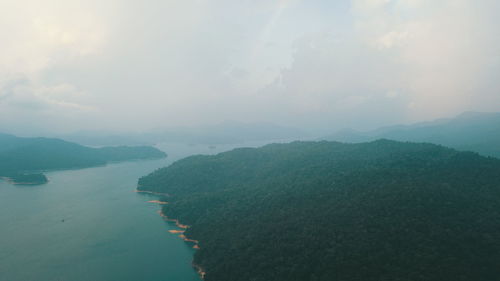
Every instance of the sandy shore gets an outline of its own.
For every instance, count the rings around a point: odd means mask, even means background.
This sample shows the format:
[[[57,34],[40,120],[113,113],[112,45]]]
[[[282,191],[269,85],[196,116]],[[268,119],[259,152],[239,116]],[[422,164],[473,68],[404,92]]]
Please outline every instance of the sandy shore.
[[[146,202],[150,203],[154,203],[163,205],[168,204],[168,202],[157,200],[151,200]]]
[[[197,272],[201,278],[201,279],[205,279],[204,278],[206,274],[206,273],[202,267],[194,263],[192,264],[193,266],[197,271]]]
[[[168,230],[169,233],[174,234],[181,234],[177,236],[182,239],[186,242],[193,243],[193,249],[199,250],[200,249],[199,242],[198,240],[191,239],[189,238],[184,234],[186,229],[187,229],[191,226],[180,223],[178,219],[169,218],[169,217],[162,212],[162,210],[158,210],[158,213],[165,221],[174,222],[176,226],[181,229],[176,229]],[[194,267],[201,278],[203,280],[206,274],[205,270],[198,265],[193,263],[193,267]],[[154,203],[163,202],[158,204],[166,204],[169,202],[164,202],[156,200],[147,201],[149,202]],[[153,194],[158,194],[156,193],[150,193]],[[151,192],[146,192],[149,193]]]

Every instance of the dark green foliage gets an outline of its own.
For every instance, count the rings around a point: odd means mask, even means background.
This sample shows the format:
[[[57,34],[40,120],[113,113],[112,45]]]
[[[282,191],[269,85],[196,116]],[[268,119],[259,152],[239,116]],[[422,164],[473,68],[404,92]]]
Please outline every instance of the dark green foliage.
[[[344,144],[332,142],[296,142],[288,144],[275,144],[256,149],[238,149],[213,156],[195,156],[184,159],[138,180],[141,189],[170,193],[169,204],[162,207],[165,214],[191,226],[186,233],[188,237],[199,240],[201,249],[196,252],[194,261],[205,269],[207,281],[327,280],[340,281],[498,281],[500,258],[500,160],[480,156],[474,153],[461,152],[435,145],[408,143],[381,140],[362,144]]]
[[[166,157],[164,153],[152,147],[116,147],[92,148],[65,141],[59,139],[41,138],[21,138],[9,135],[0,134],[0,175],[6,175],[24,171],[79,168],[92,166],[103,165],[111,161],[119,161],[135,159],[159,158]]]
[[[37,174],[16,174],[9,177],[10,180],[15,184],[29,185],[33,185],[44,184],[48,182],[48,180],[45,175],[40,173],[35,173]]]

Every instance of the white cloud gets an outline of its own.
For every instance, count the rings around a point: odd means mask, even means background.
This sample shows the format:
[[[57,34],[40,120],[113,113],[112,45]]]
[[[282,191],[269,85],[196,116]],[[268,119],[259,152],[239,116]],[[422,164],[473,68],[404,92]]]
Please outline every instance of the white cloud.
[[[15,1],[5,0],[0,3],[0,37],[2,43],[0,47],[0,126],[9,127],[25,124],[16,124],[22,122],[30,124],[37,123],[43,128],[52,127],[46,115],[59,114],[61,119],[76,115],[81,111],[89,111],[92,107],[74,99],[78,92],[75,86],[68,83],[56,83],[46,80],[45,73],[52,68],[66,64],[72,64],[75,60],[96,54],[105,44],[105,29],[88,8],[84,8],[83,2],[61,3],[57,1]]]
[[[304,37],[295,55],[293,64],[283,72],[281,80],[286,91],[292,98],[301,96],[300,103],[310,97],[317,104],[316,108],[309,107],[310,102],[303,103],[314,112],[322,106],[333,110],[325,114],[333,119],[346,116],[345,107],[335,107],[347,97],[369,96],[350,109],[369,118],[379,118],[379,116],[366,116],[366,106],[371,106],[371,112],[381,116],[391,111],[393,123],[451,116],[467,110],[497,110],[500,105],[500,84],[496,78],[485,76],[485,73],[495,73],[494,62],[500,48],[500,40],[497,17],[491,12],[500,6],[495,1],[447,0],[438,2],[427,0],[352,0],[353,23],[356,29],[347,36],[336,36],[334,31],[328,35]],[[387,97],[401,102],[397,106],[406,110],[393,110],[394,102],[380,103]],[[362,126],[367,123],[363,121],[357,126]],[[484,87],[486,81],[490,87]],[[318,91],[324,95],[318,97]],[[488,104],[487,99],[494,104]]]
[[[390,31],[380,37],[379,37],[376,43],[377,47],[382,48],[387,48],[400,47],[404,45],[406,40],[408,36],[408,31],[399,32],[395,31]]]
[[[247,0],[186,1],[164,0],[139,1],[125,0],[96,1],[66,0],[2,0],[0,4],[0,128],[8,126],[20,128],[25,125],[68,130],[93,127],[129,129],[214,122],[229,119],[248,121],[271,121],[303,126],[362,127],[447,116],[466,110],[489,110],[500,107],[499,84],[496,74],[500,74],[500,37],[496,12],[500,7],[499,2],[491,0],[365,0],[319,1]]]

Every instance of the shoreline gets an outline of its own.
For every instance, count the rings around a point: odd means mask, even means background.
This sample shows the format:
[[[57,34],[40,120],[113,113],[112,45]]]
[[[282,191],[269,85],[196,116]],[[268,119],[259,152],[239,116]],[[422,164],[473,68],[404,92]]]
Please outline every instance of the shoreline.
[[[165,214],[163,213],[162,208],[156,212],[166,221],[175,223],[175,226],[180,229],[172,229],[168,230],[168,232],[175,235],[180,234],[177,236],[183,240],[183,241],[194,244],[192,248],[196,250],[200,250],[199,241],[197,240],[191,239],[185,236],[185,231],[191,226],[183,224],[177,219],[170,218]],[[202,280],[205,278],[206,272],[201,266],[193,262],[192,263],[193,267]],[[170,196],[170,194],[157,192],[141,190],[137,189],[133,191],[137,193],[142,193],[160,196]],[[160,205],[164,205],[170,203],[165,201],[155,200],[150,200],[146,203],[155,203]]]
[[[147,203],[156,203],[154,204],[164,205],[169,204],[169,202],[157,200],[149,200],[151,201],[147,201]]]
[[[163,193],[150,191],[140,190],[137,189],[132,192],[138,193],[153,194],[151,195],[165,196],[169,197],[170,195],[167,193]]]
[[[161,210],[158,210],[158,212],[162,218],[166,221],[174,222],[176,225],[178,227],[182,229],[186,229],[190,227],[190,226],[183,224],[180,223],[178,219],[174,219],[170,218],[164,214]],[[192,240],[195,241],[197,240]]]
[[[13,178],[9,177],[0,177],[0,179],[1,179],[11,184],[16,185],[40,185],[48,183],[49,182],[48,178],[46,181],[42,182],[19,182],[14,180]]]
[[[202,267],[197,264],[193,262],[192,264],[193,268],[195,268],[198,274],[201,278],[203,280],[204,280],[206,273]]]
[[[162,212],[162,210],[158,210],[158,213],[165,221],[174,222],[176,226],[183,230],[176,230],[174,229],[168,230],[169,233],[174,234],[179,234],[178,237],[182,239],[182,240],[186,242],[192,243],[194,244],[192,248],[196,250],[200,250],[199,241],[197,240],[191,239],[189,238],[184,234],[186,229],[187,229],[191,226],[180,223],[178,219],[169,218],[169,217]],[[193,262],[192,261],[192,265],[195,270],[202,280],[204,280],[206,273],[206,271],[199,265]]]

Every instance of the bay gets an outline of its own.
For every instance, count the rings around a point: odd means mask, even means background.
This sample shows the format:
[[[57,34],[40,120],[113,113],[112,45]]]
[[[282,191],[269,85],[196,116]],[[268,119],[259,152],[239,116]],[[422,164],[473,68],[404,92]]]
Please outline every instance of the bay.
[[[167,159],[117,163],[104,166],[75,170],[53,171],[46,173],[50,183],[34,186],[22,186],[0,181],[0,280],[19,281],[115,281],[184,281],[201,280],[190,264],[195,250],[192,245],[167,231],[176,228],[173,224],[164,221],[156,212],[161,208],[156,204],[146,202],[157,198],[155,196],[134,192],[138,178],[184,157],[195,154],[213,154],[243,145],[222,145],[217,147],[201,145],[171,144],[166,143],[157,146],[169,154]],[[260,146],[267,142],[253,142],[242,146]]]

